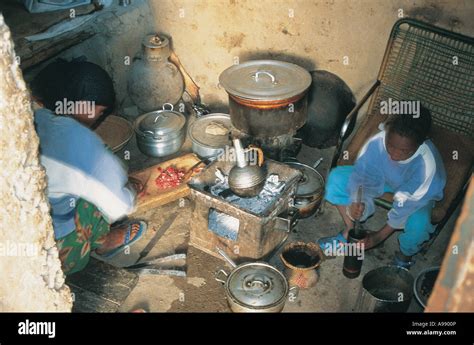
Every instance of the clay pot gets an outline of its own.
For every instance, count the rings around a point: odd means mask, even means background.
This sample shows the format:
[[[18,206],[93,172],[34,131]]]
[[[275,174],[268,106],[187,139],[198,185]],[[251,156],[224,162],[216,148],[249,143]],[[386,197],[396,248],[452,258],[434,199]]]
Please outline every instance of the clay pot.
[[[319,273],[317,269],[320,265],[322,261],[323,255],[319,246],[315,243],[293,242],[286,246],[280,255],[280,257],[285,266],[284,274],[291,286],[297,286],[302,289],[306,289],[315,286],[319,279]]]
[[[176,66],[168,60],[171,53],[168,39],[157,35],[147,35],[142,44],[142,53],[140,57],[135,60],[132,66],[128,81],[128,91],[131,98],[138,108],[143,112],[151,112],[161,108],[166,102],[175,105],[180,99],[183,93],[184,87],[183,77]]]

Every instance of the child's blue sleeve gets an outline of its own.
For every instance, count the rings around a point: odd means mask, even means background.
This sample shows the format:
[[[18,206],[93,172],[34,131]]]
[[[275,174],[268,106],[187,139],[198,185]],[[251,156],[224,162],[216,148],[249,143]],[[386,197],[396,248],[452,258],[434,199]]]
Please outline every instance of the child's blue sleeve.
[[[394,195],[392,207],[388,214],[388,219],[387,224],[396,229],[403,229],[410,215],[427,205],[432,199],[428,193],[429,188],[435,175],[435,169],[431,169],[423,163],[413,167],[407,180],[397,191]]]

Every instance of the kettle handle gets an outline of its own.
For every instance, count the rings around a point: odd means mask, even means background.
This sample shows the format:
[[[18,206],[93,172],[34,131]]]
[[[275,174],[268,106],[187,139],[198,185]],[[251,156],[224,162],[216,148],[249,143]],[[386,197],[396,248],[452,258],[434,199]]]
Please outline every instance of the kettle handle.
[[[258,165],[261,167],[263,165],[264,161],[264,154],[262,149],[258,147],[253,145],[249,145],[249,147],[244,151],[247,152],[255,150],[257,152],[258,158]]]

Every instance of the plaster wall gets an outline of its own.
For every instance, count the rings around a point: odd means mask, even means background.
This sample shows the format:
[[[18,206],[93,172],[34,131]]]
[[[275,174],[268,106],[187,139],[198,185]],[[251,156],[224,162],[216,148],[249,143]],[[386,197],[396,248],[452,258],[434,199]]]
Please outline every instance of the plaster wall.
[[[414,18],[474,37],[473,1],[451,0],[434,1],[430,0],[389,0],[385,1],[373,0],[284,0],[216,0],[210,1],[174,0],[149,1],[157,31],[167,34],[173,38],[173,45],[183,64],[200,87],[204,103],[227,103],[227,93],[217,85],[219,74],[237,60],[241,62],[253,59],[267,58],[294,62],[310,70],[321,69],[335,73],[345,81],[359,100],[376,78],[392,26],[401,16]]]
[[[29,95],[21,71],[16,62],[9,28],[5,25],[3,17],[0,13],[0,88],[0,252],[0,311],[24,311],[70,311],[72,306],[72,297],[69,289],[65,284],[57,249],[55,244],[51,218],[49,214],[49,207],[45,193],[46,182],[44,169],[39,163],[38,145],[39,140],[34,129],[33,118]]]

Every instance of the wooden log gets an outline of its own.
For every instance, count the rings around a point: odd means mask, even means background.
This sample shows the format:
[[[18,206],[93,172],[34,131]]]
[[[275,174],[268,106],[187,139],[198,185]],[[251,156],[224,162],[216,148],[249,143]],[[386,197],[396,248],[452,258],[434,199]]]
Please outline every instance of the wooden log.
[[[91,260],[85,269],[67,277],[66,282],[74,294],[74,299],[73,312],[116,312],[136,285],[138,281],[138,275],[121,268],[118,268],[91,258]]]
[[[191,77],[184,68],[175,52],[173,50],[170,55],[169,59],[172,63],[176,65],[181,73],[184,79],[185,86],[185,90],[187,91],[194,103],[200,103],[199,87],[197,85]]]

